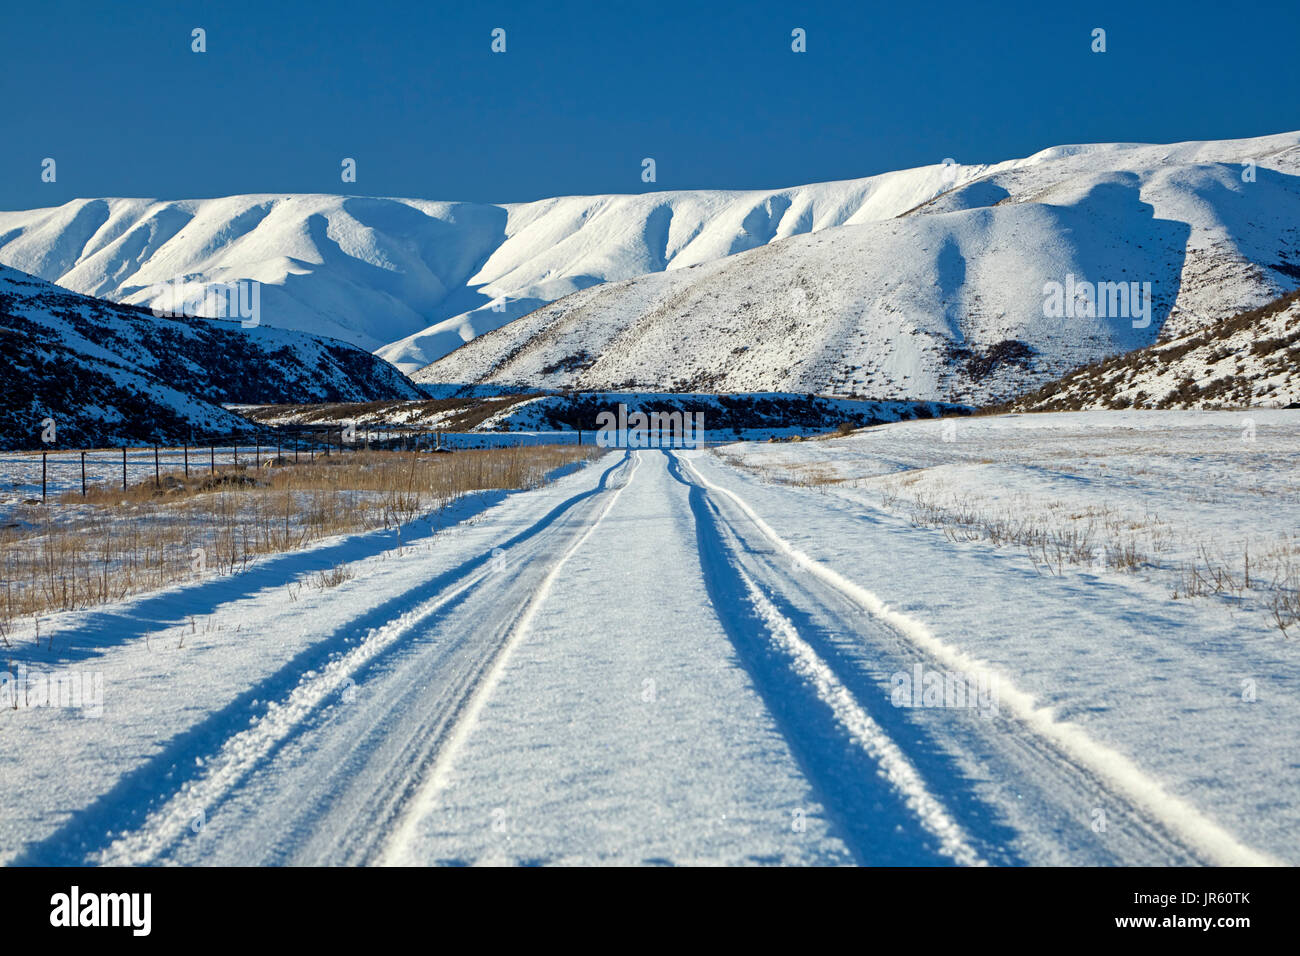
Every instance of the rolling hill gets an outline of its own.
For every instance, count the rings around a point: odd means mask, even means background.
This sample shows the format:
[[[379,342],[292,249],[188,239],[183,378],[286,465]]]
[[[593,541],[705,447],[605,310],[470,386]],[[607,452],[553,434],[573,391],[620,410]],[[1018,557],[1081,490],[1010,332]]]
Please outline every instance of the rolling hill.
[[[381,353],[406,371],[421,367],[473,337],[566,294],[604,282],[710,261],[799,233],[894,216],[938,194],[949,176],[971,177],[982,169],[937,166],[849,181],[770,191],[688,191],[553,198],[530,203],[501,205],[318,195],[249,195],[207,200],[80,199],[55,208],[0,213],[0,261],[82,293],[134,304],[152,305],[175,280],[214,283],[250,279],[263,283],[263,311],[266,324],[338,337]]]
[[[1113,144],[1056,147],[996,165],[940,164],[847,181],[769,190],[705,190],[556,198],[515,205],[316,195],[268,194],[197,200],[81,199],[50,209],[0,213],[0,261],[79,292],[131,304],[156,304],[175,280],[197,287],[246,279],[262,282],[262,324],[342,339],[380,354],[427,384],[493,383],[608,388],[811,391],[956,402],[987,401],[1031,388],[1083,362],[1187,331],[1270,300],[1300,282],[1300,132],[1248,139],[1159,145]],[[1043,284],[1069,280],[1150,283],[1150,324],[1050,320],[1043,315]]]
[[[1260,140],[1161,147],[1115,146],[1046,152],[1033,162],[995,169],[893,219],[825,229],[719,259],[582,290],[476,339],[413,375],[417,382],[499,384],[553,388],[819,392],[980,404],[1016,395],[1082,364],[1204,327],[1292,290],[1300,279],[1300,136],[1289,134]],[[1113,282],[1137,293],[1129,304],[1097,285],[1090,300],[1078,292],[1065,315],[1052,312],[1047,283],[1067,287]]]
[[[266,403],[292,401],[361,401],[420,397],[420,392],[391,365],[353,345],[296,332],[207,319],[157,317],[147,310],[79,295],[0,265],[0,339],[3,343],[4,369],[0,379],[0,448],[40,448],[46,420],[54,421],[53,441],[45,447],[88,447],[130,442],[168,442],[250,428],[250,422],[221,407],[222,403]]]

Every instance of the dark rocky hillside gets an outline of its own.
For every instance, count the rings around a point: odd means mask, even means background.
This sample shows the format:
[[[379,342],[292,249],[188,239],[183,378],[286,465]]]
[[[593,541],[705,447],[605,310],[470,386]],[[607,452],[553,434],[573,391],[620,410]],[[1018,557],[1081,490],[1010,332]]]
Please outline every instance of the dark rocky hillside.
[[[362,349],[331,339],[268,327],[243,328],[238,322],[186,317],[158,317],[146,309],[116,304],[76,294],[11,268],[0,267],[0,448],[81,447],[128,442],[172,441],[251,427],[245,419],[219,406],[226,404],[367,401],[420,398],[422,393],[391,365]],[[42,443],[45,420],[55,422],[55,443]]]

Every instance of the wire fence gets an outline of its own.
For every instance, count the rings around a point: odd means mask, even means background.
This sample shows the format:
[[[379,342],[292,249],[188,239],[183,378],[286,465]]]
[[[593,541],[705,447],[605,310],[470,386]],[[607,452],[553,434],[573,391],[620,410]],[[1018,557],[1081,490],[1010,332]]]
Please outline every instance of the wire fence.
[[[187,479],[197,471],[216,474],[223,469],[259,469],[268,464],[283,466],[361,452],[449,452],[459,450],[520,447],[530,445],[593,445],[611,443],[612,447],[696,448],[720,443],[716,440],[706,440],[702,432],[685,439],[663,424],[645,434],[641,444],[627,444],[627,431],[602,435],[596,427],[546,431],[460,432],[424,427],[327,423],[284,425],[197,437],[180,444],[124,444],[107,448],[59,448],[56,444],[40,451],[0,451],[0,470],[7,499],[47,502],[51,496],[80,491],[83,498],[92,487],[115,485],[123,490],[151,479],[157,487],[164,482],[164,473],[182,472]]]
[[[320,458],[364,452],[448,452],[461,449],[492,448],[545,444],[594,444],[594,432],[470,433],[396,426],[288,425],[273,429],[197,437],[179,445],[151,444],[125,444],[110,448],[50,448],[39,451],[0,453],[7,489],[28,492],[34,501],[37,488],[43,503],[53,495],[79,491],[84,498],[91,487],[113,484],[124,489],[150,479],[160,486],[165,472],[182,472],[187,478],[197,473],[316,462]]]

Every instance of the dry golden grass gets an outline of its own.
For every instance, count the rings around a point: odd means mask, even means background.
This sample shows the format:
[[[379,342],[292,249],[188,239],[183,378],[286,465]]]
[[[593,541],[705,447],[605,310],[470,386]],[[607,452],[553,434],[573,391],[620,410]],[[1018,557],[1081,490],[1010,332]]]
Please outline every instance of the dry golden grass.
[[[193,467],[188,478],[175,470],[131,487],[93,486],[83,500],[79,492],[65,494],[47,505],[24,507],[18,514],[27,526],[0,530],[0,646],[6,645],[13,620],[50,611],[81,609],[206,573],[234,574],[257,555],[292,550],[329,535],[401,526],[474,490],[537,488],[556,467],[604,454],[600,448],[554,445],[459,451],[450,454],[358,451],[294,464],[281,458],[259,468],[226,466],[214,472]]]
[[[858,480],[838,476],[831,465],[818,462],[788,462],[776,467],[754,465],[742,456],[720,449],[712,449],[711,453],[729,466],[777,483],[806,488],[820,488],[831,485],[844,484],[854,485]]]

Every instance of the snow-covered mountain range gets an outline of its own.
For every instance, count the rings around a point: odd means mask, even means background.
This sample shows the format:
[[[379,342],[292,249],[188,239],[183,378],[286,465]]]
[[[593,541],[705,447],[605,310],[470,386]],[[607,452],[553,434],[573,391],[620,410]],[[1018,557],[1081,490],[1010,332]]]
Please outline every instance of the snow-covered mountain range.
[[[159,317],[146,310],[83,296],[0,265],[0,341],[3,345],[3,373],[0,377],[0,448],[50,448],[100,446],[126,442],[175,441],[251,429],[250,422],[220,406],[225,403],[268,403],[290,401],[367,401],[421,397],[419,391],[389,364],[350,344],[297,332],[270,328],[242,328],[238,323],[205,319]]]
[[[342,338],[380,353],[411,372],[476,336],[557,298],[597,284],[710,261],[800,233],[895,216],[937,195],[950,177],[971,178],[979,168],[935,166],[857,180],[770,191],[692,191],[554,198],[530,203],[501,205],[316,195],[248,195],[206,200],[82,199],[55,208],[0,213],[0,261],[82,293],[135,304],[151,304],[177,278],[218,283],[249,279],[263,283],[263,323]]]
[[[1028,161],[995,167],[895,218],[844,226],[769,244],[746,253],[584,290],[477,339],[413,376],[422,382],[521,383],[547,387],[818,391],[869,396],[980,403],[1014,394],[1088,361],[1151,344],[1159,335],[1182,334],[1269,300],[1298,285],[1300,270],[1300,134],[1258,140],[1163,147],[1110,146],[1048,151]],[[1045,294],[1048,282],[1059,285],[1065,306]]]
[[[502,205],[311,195],[256,195],[207,200],[88,199],[49,209],[0,213],[0,261],[81,292],[130,303],[154,303],[163,283],[261,281],[263,324],[345,338],[413,372],[424,382],[510,382],[581,387],[855,392],[877,398],[977,401],[1021,390],[1092,358],[1148,344],[1162,331],[1178,334],[1288,292],[1300,278],[1300,132],[1258,138],[1156,146],[1129,144],[1060,147],[989,167],[941,164],[847,181],[773,190],[656,192],[638,195],[571,197]],[[1045,317],[1044,282],[1136,282],[1149,293],[1150,319]]]

